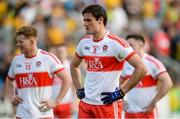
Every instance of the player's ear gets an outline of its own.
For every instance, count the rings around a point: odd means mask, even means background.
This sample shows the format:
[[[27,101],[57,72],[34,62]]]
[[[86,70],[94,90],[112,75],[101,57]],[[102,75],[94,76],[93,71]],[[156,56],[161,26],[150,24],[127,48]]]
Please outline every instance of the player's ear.
[[[104,20],[102,16],[98,19],[99,23],[101,23],[99,22],[103,23],[103,19]]]
[[[145,44],[142,42],[140,42],[140,47],[144,47]]]
[[[36,38],[32,37],[31,36],[30,41],[33,45],[36,41]]]

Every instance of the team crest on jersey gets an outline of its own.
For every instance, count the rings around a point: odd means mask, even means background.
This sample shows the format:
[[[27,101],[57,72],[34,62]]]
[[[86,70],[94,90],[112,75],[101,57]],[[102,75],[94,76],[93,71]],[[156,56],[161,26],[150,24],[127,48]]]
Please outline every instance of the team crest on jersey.
[[[40,67],[41,65],[41,61],[37,61],[36,63],[36,67]]]
[[[109,46],[105,45],[103,47],[103,52],[107,52],[108,47]]]

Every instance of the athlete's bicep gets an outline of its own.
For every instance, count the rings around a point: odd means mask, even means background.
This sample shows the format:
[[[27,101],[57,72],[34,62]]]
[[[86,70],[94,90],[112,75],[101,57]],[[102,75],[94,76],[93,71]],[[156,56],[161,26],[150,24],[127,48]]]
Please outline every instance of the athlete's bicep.
[[[158,78],[158,82],[163,83],[165,83],[167,85],[172,85],[172,82],[170,77],[167,71],[164,72],[159,75],[158,74],[157,80]]]
[[[65,80],[70,79],[70,77],[66,70],[64,68],[63,70],[59,72],[56,74],[60,79]]]
[[[84,58],[80,58],[76,56],[74,56],[71,63],[71,66],[78,67],[79,67],[79,66],[81,63],[83,59]]]
[[[134,55],[130,57],[127,61],[127,62],[135,68],[140,67],[145,67],[145,65],[141,59],[137,54],[134,54]]]

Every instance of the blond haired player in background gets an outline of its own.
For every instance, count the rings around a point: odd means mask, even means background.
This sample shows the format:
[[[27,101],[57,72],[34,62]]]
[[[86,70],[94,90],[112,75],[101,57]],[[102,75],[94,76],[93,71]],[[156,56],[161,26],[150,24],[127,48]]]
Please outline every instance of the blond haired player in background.
[[[14,57],[11,64],[6,82],[6,90],[8,95],[11,99],[13,104],[17,105],[17,109],[16,116],[18,118],[52,118],[53,116],[53,110],[52,108],[56,106],[63,98],[68,90],[71,83],[70,77],[66,71],[65,72],[64,67],[55,55],[52,54],[37,48],[37,33],[36,29],[30,26],[23,26],[17,30],[16,35],[17,47],[19,47],[21,52],[21,54]],[[63,83],[61,89],[56,98],[53,102],[51,98],[52,90],[53,78],[55,74],[60,78],[62,79]],[[14,86],[14,82],[12,81],[15,81],[16,85],[16,87]],[[17,88],[17,93],[15,93],[15,88]]]
[[[148,70],[146,74],[136,86],[132,90],[128,92],[123,100],[124,104],[125,118],[153,118],[157,117],[156,103],[164,96],[166,95],[169,90],[172,86],[172,82],[170,77],[164,66],[159,60],[148,54],[144,52],[145,41],[142,35],[136,34],[130,34],[132,35],[128,35],[126,39],[128,42],[132,47],[138,54],[142,59],[146,66]],[[120,77],[121,77],[120,83],[121,85],[125,85],[127,80],[131,80],[132,75],[134,71],[134,67],[127,62],[126,62],[123,69]]]

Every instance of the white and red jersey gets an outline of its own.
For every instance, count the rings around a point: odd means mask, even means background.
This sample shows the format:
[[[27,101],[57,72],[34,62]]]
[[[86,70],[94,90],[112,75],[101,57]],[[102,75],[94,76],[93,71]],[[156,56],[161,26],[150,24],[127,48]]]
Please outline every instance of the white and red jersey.
[[[54,78],[53,87],[53,91],[52,98],[55,99],[56,99],[57,95],[58,96],[60,89],[62,85],[62,81],[59,77],[55,76]],[[61,101],[60,104],[68,104],[73,102],[74,100],[74,96],[72,87],[70,88],[69,89],[65,96]],[[65,69],[69,74],[70,76],[70,61],[69,60],[65,60],[63,63],[63,64],[65,68]]]
[[[165,72],[166,72],[166,70],[163,64],[158,60],[152,56],[148,55],[149,54],[144,54],[142,59],[146,66],[148,70],[148,71],[146,74],[136,86],[126,94],[123,100],[124,102],[124,108],[125,112],[129,112],[133,113],[140,112],[144,112],[146,107],[149,105],[155,96],[157,92],[157,77],[161,74]],[[131,77],[134,70],[134,66],[133,68],[127,61],[124,66],[123,70],[121,74],[121,80],[129,79]]]
[[[126,60],[131,57],[135,53],[125,40],[118,37],[114,35],[108,31],[104,38],[98,41],[94,41],[92,36],[87,36],[82,39],[79,43],[77,47],[77,51],[76,53],[77,57],[85,59],[86,65],[87,63],[87,73],[85,79],[84,85],[85,91],[85,98],[82,100],[86,103],[94,105],[103,105],[103,103],[101,100],[102,96],[101,95],[102,92],[111,92],[115,91],[115,87],[119,87],[119,77],[125,61]]]
[[[52,54],[47,52],[40,49],[39,49],[35,57],[30,58],[26,58],[23,54],[15,56],[11,64],[10,69],[8,73],[8,76],[11,80],[15,80],[17,88],[18,94],[23,99],[23,103],[22,104],[18,104],[16,116],[18,117],[27,118],[38,118],[49,117],[53,117],[53,111],[51,108],[50,110],[45,112],[41,112],[38,108],[40,105],[41,101],[46,101],[51,99],[52,90],[53,78],[55,74],[64,69],[64,67],[58,59],[57,57]]]

